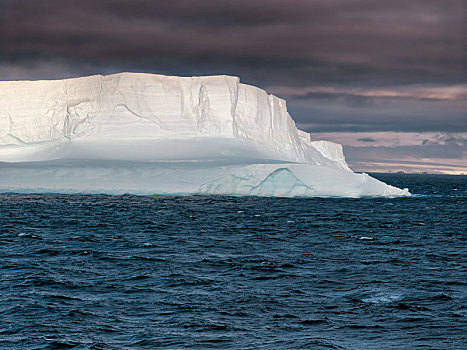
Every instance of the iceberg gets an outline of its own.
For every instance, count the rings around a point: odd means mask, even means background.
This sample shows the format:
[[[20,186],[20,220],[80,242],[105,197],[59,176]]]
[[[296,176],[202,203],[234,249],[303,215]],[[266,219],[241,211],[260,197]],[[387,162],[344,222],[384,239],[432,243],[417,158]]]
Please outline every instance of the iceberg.
[[[356,174],[347,166],[341,145],[326,141],[312,141],[309,134],[298,129],[288,112],[285,101],[259,88],[241,83],[237,76],[176,77],[139,73],[119,73],[60,80],[28,81],[0,81],[0,192],[31,193],[92,193],[158,195],[185,195],[192,194],[303,197],[326,196],[354,197],[367,196],[409,196],[408,190],[390,186],[365,174]]]

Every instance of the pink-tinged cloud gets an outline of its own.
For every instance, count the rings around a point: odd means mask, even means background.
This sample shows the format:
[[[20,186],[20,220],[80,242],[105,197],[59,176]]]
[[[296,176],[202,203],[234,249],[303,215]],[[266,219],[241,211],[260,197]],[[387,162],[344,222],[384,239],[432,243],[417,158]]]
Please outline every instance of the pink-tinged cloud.
[[[372,88],[350,87],[337,87],[321,86],[303,87],[299,88],[295,87],[276,87],[272,89],[274,93],[282,96],[296,98],[306,98],[315,94],[344,95],[356,97],[379,98],[394,98],[438,100],[467,100],[467,84],[456,84],[458,85],[437,86],[409,85],[399,86],[388,88]]]
[[[351,168],[357,171],[372,172],[384,172],[391,171],[443,173],[448,174],[467,174],[467,134],[463,133],[409,133],[381,132],[337,133],[312,133],[312,139],[325,139],[343,144],[346,158]]]

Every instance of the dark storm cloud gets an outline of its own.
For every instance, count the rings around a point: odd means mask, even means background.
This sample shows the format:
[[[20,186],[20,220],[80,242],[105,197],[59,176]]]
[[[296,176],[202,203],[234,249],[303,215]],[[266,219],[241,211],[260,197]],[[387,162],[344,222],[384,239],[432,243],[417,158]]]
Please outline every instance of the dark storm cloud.
[[[356,132],[360,131],[371,132],[379,131],[394,132],[433,132],[437,131],[450,132],[467,132],[467,104],[465,100],[448,100],[438,101],[434,100],[396,99],[382,99],[374,98],[370,104],[366,103],[360,104],[337,103],[329,100],[300,100],[288,99],[288,106],[291,113],[300,127],[305,130],[316,132]]]
[[[0,0],[3,4],[1,17],[2,37],[1,51],[5,60],[28,60],[40,58],[59,57],[78,62],[108,63],[131,68],[171,69],[186,64],[194,70],[226,69],[248,75],[247,79],[269,84],[276,84],[285,80],[289,84],[304,85],[314,83],[352,82],[357,79],[361,83],[390,83],[411,81],[444,82],[466,81],[460,74],[463,68],[463,17],[462,0],[398,0],[394,1],[336,0],[309,1],[305,0],[180,0],[176,1],[110,0]]]
[[[334,127],[349,130],[425,130],[466,128],[465,116],[457,101],[453,107],[442,98],[438,105],[435,97],[421,93],[389,96],[371,95],[371,89],[396,89],[413,84],[426,84],[440,88],[455,84],[463,86],[467,83],[466,63],[465,6],[463,0],[374,0],[176,0],[0,0],[0,79],[52,78],[123,71],[141,71],[179,75],[228,74],[240,76],[243,81],[271,90],[288,99],[295,118],[301,123],[321,126],[321,130]],[[336,91],[306,91],[309,86],[337,87]],[[418,109],[411,105],[407,111],[407,100],[420,102]],[[352,90],[356,87],[366,88],[364,95]],[[286,91],[284,87],[305,91],[300,93]]]

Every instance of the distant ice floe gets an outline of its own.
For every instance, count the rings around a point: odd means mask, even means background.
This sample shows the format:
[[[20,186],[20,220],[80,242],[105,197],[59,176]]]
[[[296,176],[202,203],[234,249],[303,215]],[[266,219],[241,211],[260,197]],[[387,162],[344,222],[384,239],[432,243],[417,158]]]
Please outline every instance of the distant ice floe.
[[[258,88],[240,83],[238,77],[222,76],[200,77],[172,77],[149,74],[122,73],[106,76],[99,75],[65,80],[0,82],[0,191],[28,193],[90,193],[160,195],[240,195],[298,197],[330,196],[350,197],[373,196],[410,196],[409,192],[385,184],[365,174],[355,174],[347,166],[341,145],[325,141],[311,141],[309,134],[297,129],[287,110],[285,101]]]

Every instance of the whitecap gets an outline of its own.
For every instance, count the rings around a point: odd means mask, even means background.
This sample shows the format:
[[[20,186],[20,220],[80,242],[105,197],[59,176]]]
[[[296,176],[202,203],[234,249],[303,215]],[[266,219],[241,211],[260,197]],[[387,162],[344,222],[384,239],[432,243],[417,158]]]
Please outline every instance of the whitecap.
[[[362,299],[363,302],[368,303],[378,304],[385,303],[390,303],[401,299],[403,295],[396,293],[378,293],[376,294],[371,296],[367,298]]]

